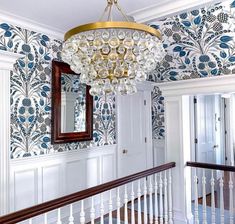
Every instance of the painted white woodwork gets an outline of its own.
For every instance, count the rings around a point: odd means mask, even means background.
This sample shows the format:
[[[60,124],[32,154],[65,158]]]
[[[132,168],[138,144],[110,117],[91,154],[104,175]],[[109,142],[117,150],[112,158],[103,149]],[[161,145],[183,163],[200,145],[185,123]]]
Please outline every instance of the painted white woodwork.
[[[168,186],[167,183],[168,185],[167,180],[167,174],[166,172],[168,171],[164,171],[164,223],[167,224],[168,224],[168,194],[167,190]]]
[[[233,173],[231,171],[229,174],[229,218],[230,224],[231,224],[235,223],[233,222],[234,218],[234,213],[233,215],[234,208],[233,195],[234,197],[233,192],[233,182],[232,177]]]
[[[165,149],[165,157],[166,161],[176,161],[177,167],[172,172],[172,184],[174,187],[174,192],[183,192],[183,195],[173,194],[173,210],[174,216],[173,221],[177,224],[192,222],[191,203],[191,179],[190,170],[184,166],[186,161],[191,161],[190,148],[191,145],[190,140],[190,116],[189,118],[190,110],[190,96],[202,94],[206,94],[210,95],[214,93],[220,93],[235,92],[235,75],[226,75],[228,76],[208,77],[201,79],[194,79],[163,83],[155,83],[154,85],[159,87],[162,92],[162,94],[165,98],[165,126],[166,130]]]
[[[160,224],[163,224],[163,186],[162,173],[160,173],[159,180],[159,214]]]
[[[120,209],[121,205],[120,198],[120,191],[118,186],[117,191],[117,198],[116,196],[117,200],[117,224],[120,224]]]
[[[112,198],[112,190],[110,190],[109,193],[109,224],[112,224],[112,213],[113,209]]]
[[[128,224],[128,198],[127,189],[127,185],[125,185],[124,189],[125,187],[124,194],[124,224]]]
[[[94,224],[95,220],[95,214],[94,201],[94,197],[92,197],[91,200],[91,205],[90,216],[91,224]]]
[[[45,213],[44,216],[44,224],[48,224],[47,217],[47,213]],[[74,224],[73,221],[69,220],[70,221],[69,224]],[[70,214],[71,214],[71,213],[70,212]]]
[[[203,216],[202,214],[203,220],[203,224],[207,224],[207,214],[206,205],[207,207],[206,202],[206,182],[205,169],[203,169],[202,172],[202,192],[203,208],[203,212],[202,210]]]
[[[173,220],[172,207],[172,183],[171,168],[168,172],[168,197],[169,209],[168,207],[169,215],[169,224],[173,224]]]
[[[134,188],[133,184],[134,185],[132,181],[131,188],[131,224],[135,224],[135,210],[134,206],[135,200],[134,202],[135,198]]]
[[[194,222],[195,224],[199,224],[199,220],[198,207],[198,179],[197,174],[197,170],[195,167],[194,171],[195,175],[194,173],[194,197],[195,195],[194,200]]]
[[[221,104],[219,95],[196,95],[197,102],[195,105],[195,137],[197,140],[195,155],[195,160],[198,162],[204,162],[216,164],[218,162],[220,165],[223,160],[222,155],[223,148],[221,142],[221,122],[217,119],[221,120],[221,116],[220,107]],[[206,195],[211,193],[211,187],[209,180],[206,184]],[[197,175],[199,179],[199,186],[202,179],[202,169],[198,169]],[[211,173],[209,170],[205,170],[205,175],[207,180],[210,179]],[[202,192],[200,187],[198,190],[198,198],[202,197]]]
[[[214,93],[230,93],[235,91],[235,79],[234,75],[228,75],[224,76],[206,77],[202,79],[195,79],[183,80],[174,82],[156,83],[152,84],[155,86],[158,86],[162,92],[163,96],[173,96],[192,95],[205,94],[210,95]]]
[[[215,219],[215,185],[214,172],[215,171],[211,170],[211,220],[212,224],[215,224],[216,220]]]
[[[73,211],[73,204],[70,204],[70,213],[69,220],[69,224],[74,224],[74,220]]]
[[[149,223],[152,224],[153,224],[153,189],[152,180],[152,176],[150,176],[149,179]]]
[[[142,216],[141,213],[142,215],[141,204],[141,184],[139,179],[138,181],[138,188],[137,192],[138,200],[138,224],[142,224]]]
[[[155,205],[155,207],[154,216],[155,214],[154,219],[154,223],[157,224],[158,224],[158,188],[157,175],[154,175],[154,197],[155,201],[154,199]]]
[[[10,161],[10,187],[10,210],[13,211],[20,209],[49,200],[65,195],[79,191],[116,178],[116,145],[111,145],[109,146],[96,147],[84,150],[66,152],[62,152],[54,154],[45,155],[29,158],[15,159]]]
[[[148,23],[152,22],[157,21],[160,19],[176,15],[183,11],[189,11],[194,9],[197,8],[197,9],[201,7],[219,2],[218,0],[206,0],[202,1],[198,0],[193,0],[187,1],[181,0],[177,0],[173,2],[169,0],[165,1],[158,1],[153,4],[148,6],[144,8],[141,8],[135,11],[129,12],[128,15],[133,17],[136,22],[144,23]]]
[[[23,57],[23,56],[15,53],[9,52],[4,51],[0,50],[0,106],[1,104],[0,111],[1,120],[0,133],[0,190],[1,188],[0,195],[0,216],[5,214],[9,212],[9,166],[10,136],[10,113],[11,115],[10,108],[10,72],[13,68],[13,65],[19,57]]]
[[[62,224],[61,217],[61,210],[59,207],[57,210],[57,223],[55,224]]]
[[[146,178],[144,178],[144,188],[143,186],[144,190],[143,188],[144,198],[144,224],[147,224],[148,222],[148,217],[147,202],[147,189]]]
[[[224,191],[223,193],[224,189],[223,190],[224,185],[223,176],[222,173],[219,181],[220,195],[219,201],[220,209],[220,223],[223,224],[224,224]]]
[[[103,224],[104,224],[104,207],[103,198],[103,194],[100,194],[100,223]]]
[[[81,203],[80,217],[80,224],[85,224],[85,217],[84,204],[84,200],[82,200]]]
[[[184,223],[188,223],[192,222],[191,203],[191,176],[190,169],[185,166],[186,161],[190,161],[190,155],[191,157],[190,148],[190,128],[189,105],[190,103],[189,96],[171,96],[165,97],[165,129],[166,127],[165,151],[166,161],[175,161],[177,165],[175,169],[171,171],[173,175],[172,182],[173,187],[174,185],[174,192],[181,192],[181,194],[177,194],[173,193],[173,222],[179,224]]]
[[[149,168],[153,167],[152,133],[151,102],[151,91],[153,87],[150,83],[146,82],[141,85],[138,85],[138,91],[136,94],[128,96],[116,96],[117,114],[117,131],[118,157],[118,177],[126,176]]]
[[[158,166],[165,163],[165,140],[163,139],[153,139],[153,150],[154,162],[154,166]]]

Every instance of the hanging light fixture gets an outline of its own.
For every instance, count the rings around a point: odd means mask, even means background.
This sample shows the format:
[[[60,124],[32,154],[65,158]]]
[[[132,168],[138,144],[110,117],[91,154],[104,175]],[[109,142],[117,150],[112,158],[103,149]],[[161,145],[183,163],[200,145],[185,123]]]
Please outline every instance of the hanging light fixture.
[[[65,41],[63,45],[62,55],[62,59],[69,64],[72,70],[80,75],[80,82],[91,86],[90,93],[92,95],[114,94],[117,93],[123,95],[137,93],[136,83],[145,80],[147,73],[155,69],[157,64],[164,56],[165,52],[162,45],[160,32],[156,29],[146,25],[130,22],[126,14],[125,14],[116,0],[107,0],[107,5],[101,17],[99,22],[82,25],[68,31],[65,35]],[[112,9],[114,5],[127,21],[112,21]],[[108,15],[107,21],[102,20],[107,13]]]

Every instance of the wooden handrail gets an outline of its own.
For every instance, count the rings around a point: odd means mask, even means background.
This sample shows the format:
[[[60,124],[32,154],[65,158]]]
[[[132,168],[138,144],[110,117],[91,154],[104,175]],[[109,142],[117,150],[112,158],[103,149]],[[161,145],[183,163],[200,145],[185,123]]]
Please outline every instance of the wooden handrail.
[[[141,172],[111,181],[82,191],[65,196],[37,205],[16,212],[0,217],[0,224],[14,224],[31,218],[62,207],[95,195],[115,188],[126,184],[134,181],[162,171],[167,170],[176,166],[175,162],[169,162],[171,163],[164,164],[160,166],[146,170]]]
[[[235,166],[220,165],[216,164],[207,163],[193,162],[187,162],[186,165],[191,167],[195,167],[207,169],[212,169],[217,170],[228,171],[235,172]]]

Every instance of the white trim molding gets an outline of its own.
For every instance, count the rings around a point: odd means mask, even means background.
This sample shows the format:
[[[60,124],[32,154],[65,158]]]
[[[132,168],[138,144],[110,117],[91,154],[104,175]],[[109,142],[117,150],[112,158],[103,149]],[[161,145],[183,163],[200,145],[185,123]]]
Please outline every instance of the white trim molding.
[[[0,128],[0,190],[0,215],[6,214],[9,210],[9,163],[10,157],[9,159],[10,143],[10,71],[13,67],[13,65],[16,61],[21,55],[10,52],[0,51],[0,106],[1,125]]]
[[[226,75],[222,76],[219,76],[202,78],[185,80],[168,82],[162,83],[155,83],[154,86],[158,86],[162,92],[162,95],[165,96],[189,95],[202,94],[222,93],[226,93],[235,92],[235,75]]]
[[[0,10],[0,21],[8,23],[12,25],[16,26],[32,31],[40,33],[47,35],[51,38],[53,38],[59,40],[63,40],[64,33],[63,31],[47,25],[22,17],[2,10]]]
[[[161,1],[155,5],[151,5],[145,8],[141,9],[128,13],[128,17],[129,16],[133,17],[136,22],[143,23],[150,23],[163,18],[172,16],[180,13],[186,11],[192,10],[196,8],[204,7],[206,5],[214,4],[222,1],[214,0],[202,0],[204,1],[198,0],[186,0],[188,1],[182,0],[175,0],[173,3],[172,0],[167,0],[165,1]]]
[[[13,65],[16,61],[18,58],[23,57],[24,57],[24,55],[16,53],[0,50],[0,70],[8,70],[8,71],[13,69]]]
[[[192,147],[190,133],[191,129],[190,106],[190,95],[206,94],[227,93],[235,92],[235,75],[225,75],[223,76],[211,77],[162,83],[155,83],[154,85],[160,88],[164,97],[165,107],[165,131],[166,135],[165,142],[165,154],[166,162],[175,161],[177,165],[173,172],[173,184],[175,192],[182,192],[182,194],[173,194],[174,223],[179,224],[183,223],[185,224],[192,223],[191,202],[191,177],[190,168],[185,166],[186,161],[192,161],[191,148]]]

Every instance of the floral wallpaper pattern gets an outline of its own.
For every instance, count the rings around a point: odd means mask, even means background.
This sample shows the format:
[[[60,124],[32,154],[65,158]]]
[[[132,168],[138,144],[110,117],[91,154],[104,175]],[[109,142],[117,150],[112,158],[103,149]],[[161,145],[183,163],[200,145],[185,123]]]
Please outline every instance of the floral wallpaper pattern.
[[[149,76],[149,80],[156,82],[174,81],[193,78],[201,78],[205,77],[231,74],[235,74],[235,1],[229,1],[178,15],[173,17],[165,19],[156,23],[150,25],[160,29],[163,35],[163,41],[167,54],[162,62]],[[152,96],[153,126],[153,135],[155,139],[164,139],[164,100],[158,89],[155,89]]]
[[[16,158],[50,153],[60,151],[64,151],[102,145],[115,143],[115,98],[106,99],[105,97],[101,98],[95,98],[94,103],[94,137],[93,141],[85,142],[78,142],[62,145],[51,145],[51,139],[50,137],[51,129],[51,60],[54,58],[60,59],[61,41],[54,40],[43,34],[27,30],[0,21],[0,50],[15,52],[22,54],[22,58],[17,61],[11,74],[11,158]]]

